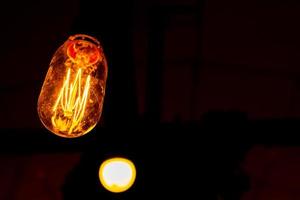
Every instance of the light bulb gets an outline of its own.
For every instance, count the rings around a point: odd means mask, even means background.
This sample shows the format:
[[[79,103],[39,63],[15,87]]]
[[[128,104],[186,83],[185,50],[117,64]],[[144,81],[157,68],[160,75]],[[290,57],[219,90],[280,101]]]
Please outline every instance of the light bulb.
[[[78,34],[79,35],[70,36],[66,42],[61,46],[57,50],[53,56],[38,99],[38,113],[41,121],[45,127],[56,135],[68,138],[72,138],[81,136],[89,132],[95,127],[101,116],[104,98],[107,75],[107,62],[102,48],[96,39],[88,35]]]
[[[136,176],[136,170],[134,164],[129,160],[124,158],[120,158],[118,157],[116,158],[112,158],[105,161],[101,164],[99,171],[99,178],[101,183],[104,187],[106,189],[111,192],[118,193],[123,192],[129,189],[133,184],[135,180]]]

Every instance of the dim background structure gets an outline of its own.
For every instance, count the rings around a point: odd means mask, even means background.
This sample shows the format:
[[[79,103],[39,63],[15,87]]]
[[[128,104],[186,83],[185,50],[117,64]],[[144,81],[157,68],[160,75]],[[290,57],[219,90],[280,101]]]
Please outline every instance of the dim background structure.
[[[296,1],[259,1],[215,0],[199,1],[195,0],[115,1],[83,1],[77,0],[60,1],[56,0],[40,1],[29,0],[16,2],[12,1],[2,3],[3,12],[0,12],[1,30],[0,129],[1,134],[0,147],[0,199],[25,200],[54,200],[84,198],[110,199],[114,198],[127,199],[168,199],[181,196],[184,200],[196,196],[200,199],[285,200],[300,199],[299,181],[300,153],[296,136],[299,132],[300,100],[299,76],[300,72],[300,29],[297,25],[300,18],[300,3]],[[70,140],[57,138],[46,131],[39,121],[36,109],[37,100],[51,57],[58,46],[73,33],[83,33],[95,36],[102,44],[108,61],[109,73],[103,116],[99,125],[85,138]],[[102,159],[116,155],[125,155],[137,163],[137,182],[131,190],[119,196],[104,192],[97,179],[97,171]]]

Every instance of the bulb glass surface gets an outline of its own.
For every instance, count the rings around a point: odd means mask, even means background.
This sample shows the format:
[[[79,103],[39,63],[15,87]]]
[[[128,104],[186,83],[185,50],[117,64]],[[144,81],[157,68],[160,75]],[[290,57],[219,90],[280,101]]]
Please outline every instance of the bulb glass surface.
[[[53,56],[38,99],[38,112],[40,120],[46,128],[55,134],[63,137],[70,138],[78,137],[87,133],[95,127],[101,116],[105,93],[105,89],[107,76],[107,62],[102,48],[97,40],[91,36],[83,35],[75,35],[69,37],[67,41],[61,46],[57,50]]]

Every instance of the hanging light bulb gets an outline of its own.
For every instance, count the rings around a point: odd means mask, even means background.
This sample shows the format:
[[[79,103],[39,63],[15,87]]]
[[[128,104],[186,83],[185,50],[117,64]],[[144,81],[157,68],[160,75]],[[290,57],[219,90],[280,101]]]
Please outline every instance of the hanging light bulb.
[[[107,75],[107,64],[103,50],[98,41],[91,36],[79,34],[79,35],[70,36],[66,42],[56,51],[52,59],[38,99],[38,113],[41,121],[45,127],[56,135],[68,138],[72,138],[81,136],[92,130],[100,119],[102,111]]]

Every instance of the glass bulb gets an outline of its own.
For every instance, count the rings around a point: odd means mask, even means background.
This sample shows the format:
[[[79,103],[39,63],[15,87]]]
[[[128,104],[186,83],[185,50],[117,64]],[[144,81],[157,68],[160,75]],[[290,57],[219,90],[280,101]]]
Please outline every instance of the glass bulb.
[[[53,56],[38,99],[38,113],[41,121],[45,127],[56,135],[68,138],[72,138],[81,136],[89,132],[95,127],[101,116],[104,98],[107,75],[107,62],[102,48],[96,39],[87,35],[77,34],[79,35],[70,36],[66,42],[61,46],[57,50]]]

